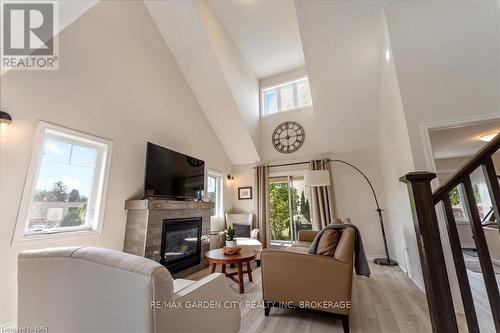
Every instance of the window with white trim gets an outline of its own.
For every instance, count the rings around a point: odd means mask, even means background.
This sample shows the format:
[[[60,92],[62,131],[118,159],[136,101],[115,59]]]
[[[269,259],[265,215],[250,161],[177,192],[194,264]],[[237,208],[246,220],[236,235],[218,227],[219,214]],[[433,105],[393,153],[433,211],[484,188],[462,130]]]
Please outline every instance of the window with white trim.
[[[22,226],[21,230],[17,231],[19,238],[33,238],[46,235],[87,231],[100,231],[104,212],[105,196],[112,146],[110,141],[40,121],[38,128],[26,184],[23,196],[23,200],[18,228]]]
[[[280,112],[294,110],[312,106],[312,102],[308,78],[307,77],[292,81],[291,81],[275,86],[262,89],[262,104],[262,114],[267,115]]]
[[[223,206],[223,174],[213,171],[208,170],[207,173],[207,201],[215,203],[215,207],[212,210],[211,215],[212,219],[224,219]]]

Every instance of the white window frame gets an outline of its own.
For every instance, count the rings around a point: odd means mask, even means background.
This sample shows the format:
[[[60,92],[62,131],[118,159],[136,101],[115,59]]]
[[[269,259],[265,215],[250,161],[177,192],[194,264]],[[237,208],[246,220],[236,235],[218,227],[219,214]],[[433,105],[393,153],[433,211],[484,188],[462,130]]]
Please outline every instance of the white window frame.
[[[209,169],[207,169],[207,188],[208,186],[208,178],[209,176],[214,177],[219,181],[217,183],[219,187],[220,187],[218,193],[215,204],[216,204],[215,211],[216,209],[216,216],[211,216],[211,221],[220,221],[224,220],[224,183],[225,175],[221,172]],[[206,192],[207,194],[208,192],[208,187]]]
[[[89,236],[93,235],[98,236],[102,234],[107,193],[113,146],[113,142],[109,140],[70,129],[39,120],[37,127],[31,157],[15,230],[12,245],[20,245],[25,242],[34,241],[52,240],[56,238],[61,238],[85,236]],[[71,142],[77,142],[100,148],[97,160],[96,171],[97,177],[94,177],[92,191],[89,196],[89,201],[95,202],[95,206],[88,209],[87,213],[93,209],[94,218],[91,225],[86,223],[84,226],[55,228],[41,231],[28,231],[29,220],[35,189],[37,183],[43,155],[43,150],[46,138],[50,138],[50,136],[57,137],[58,141],[66,138]]]
[[[463,191],[462,186],[458,185],[457,188],[458,193],[460,200],[460,204],[462,205],[462,209],[466,219],[460,219],[456,218],[456,224],[470,224],[470,218],[468,217],[468,213],[465,207],[464,203],[465,197],[466,197],[464,192]],[[440,170],[436,173],[440,176],[444,176],[447,178],[455,174],[457,172],[456,168],[451,170]]]
[[[265,117],[283,113],[296,111],[309,108],[312,108],[313,104],[311,95],[311,103],[305,105],[297,106],[298,104],[297,84],[301,82],[307,80],[309,88],[310,93],[310,85],[309,80],[307,76],[304,76],[290,81],[288,81],[275,85],[261,88],[260,98],[261,100],[261,112],[260,110],[261,117]],[[281,110],[281,89],[288,86],[292,86],[293,90],[294,102],[294,107],[286,110]],[[272,113],[265,113],[265,100],[264,96],[266,92],[270,91],[272,90],[276,90],[277,98],[277,111]]]

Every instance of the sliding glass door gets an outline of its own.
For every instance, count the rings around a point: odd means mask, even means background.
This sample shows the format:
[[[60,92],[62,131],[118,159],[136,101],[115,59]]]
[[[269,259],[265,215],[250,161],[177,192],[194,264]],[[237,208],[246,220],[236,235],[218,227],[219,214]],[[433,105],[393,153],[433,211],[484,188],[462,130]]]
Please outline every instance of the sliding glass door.
[[[270,203],[269,212],[269,220],[271,232],[271,244],[274,246],[288,246],[294,241],[298,240],[298,232],[301,230],[312,230],[312,217],[310,203],[310,195],[309,188],[305,187],[304,180],[304,172],[284,172],[276,174],[271,174],[269,181],[269,199]]]

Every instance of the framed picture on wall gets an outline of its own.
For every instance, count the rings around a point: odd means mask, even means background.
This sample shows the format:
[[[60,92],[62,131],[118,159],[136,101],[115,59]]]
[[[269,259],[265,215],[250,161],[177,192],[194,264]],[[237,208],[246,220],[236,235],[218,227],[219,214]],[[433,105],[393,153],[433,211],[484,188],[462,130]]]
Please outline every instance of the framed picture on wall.
[[[238,199],[241,200],[248,200],[252,199],[252,187],[248,186],[246,187],[239,187],[238,190]]]

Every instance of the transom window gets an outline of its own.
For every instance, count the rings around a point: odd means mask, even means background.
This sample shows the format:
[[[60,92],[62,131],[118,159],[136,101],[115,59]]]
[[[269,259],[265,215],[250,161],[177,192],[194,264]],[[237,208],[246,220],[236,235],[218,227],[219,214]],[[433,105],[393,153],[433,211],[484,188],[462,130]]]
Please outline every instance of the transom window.
[[[215,203],[215,207],[212,209],[211,216],[214,219],[223,219],[223,175],[217,172],[208,170],[207,175],[207,201]]]
[[[22,237],[28,237],[51,234],[79,231],[98,231],[101,225],[105,199],[104,195],[112,146],[110,142],[106,140],[53,125],[41,122],[39,126],[24,194],[22,210],[20,216],[22,220],[17,222],[22,226]]]
[[[298,109],[312,106],[312,102],[308,78],[307,77],[279,85],[263,89],[262,90],[262,114],[267,115],[279,112],[295,110]]]

